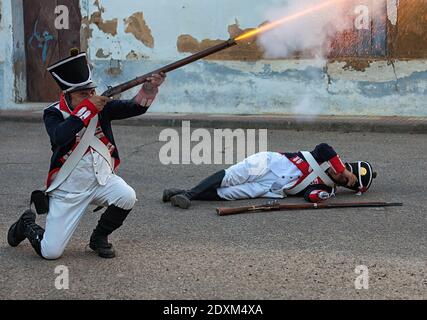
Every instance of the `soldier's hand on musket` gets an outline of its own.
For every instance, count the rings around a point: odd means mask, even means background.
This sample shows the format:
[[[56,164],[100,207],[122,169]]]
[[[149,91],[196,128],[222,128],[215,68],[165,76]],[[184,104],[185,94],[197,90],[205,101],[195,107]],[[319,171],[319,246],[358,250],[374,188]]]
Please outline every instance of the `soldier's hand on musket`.
[[[347,185],[348,187],[352,187],[356,184],[357,180],[357,177],[352,173],[348,170],[346,168],[342,174],[347,180]]]
[[[165,80],[166,76],[166,74],[162,72],[158,73],[160,74],[153,74],[149,77],[148,77],[146,82],[143,84],[144,88],[147,93],[150,92],[157,91],[157,88],[162,85],[162,84]]]
[[[98,111],[98,112],[102,111],[106,104],[111,100],[109,97],[101,96],[92,96],[92,97],[88,99],[95,105]]]
[[[148,80],[154,87],[158,87],[165,81],[166,75],[164,72],[160,72],[159,74],[153,74],[152,77],[149,77]]]

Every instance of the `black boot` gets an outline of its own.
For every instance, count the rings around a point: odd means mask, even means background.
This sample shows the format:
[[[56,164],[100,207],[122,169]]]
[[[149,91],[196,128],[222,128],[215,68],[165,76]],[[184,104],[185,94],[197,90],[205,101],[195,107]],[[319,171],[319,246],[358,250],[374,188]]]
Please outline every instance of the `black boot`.
[[[173,206],[176,206],[183,209],[188,209],[191,205],[191,200],[184,194],[179,194],[174,196],[170,199],[172,207]]]
[[[26,210],[22,215],[17,222],[16,222],[9,228],[8,235],[8,244],[14,247],[18,245],[26,238],[28,239],[38,255],[42,256],[41,253],[41,240],[43,239],[44,229],[35,223],[36,217],[35,213],[31,210]]]
[[[106,210],[101,216],[99,221],[90,238],[89,247],[96,252],[97,252],[100,257],[107,258],[115,258],[115,252],[113,246],[108,241],[108,237],[112,232],[120,227],[123,223],[127,216],[131,210],[127,210],[111,205]]]
[[[182,189],[179,189],[174,188],[170,189],[165,189],[163,192],[162,200],[163,202],[167,202],[170,201],[171,197],[176,196],[174,195],[185,193],[186,190]]]
[[[225,175],[225,170],[220,170],[202,181],[196,186],[190,190],[189,190],[184,193],[173,196],[170,200],[173,206],[177,206],[183,209],[188,209],[191,205],[191,200],[205,200],[204,195],[216,193],[216,189],[220,187],[223,179]]]
[[[7,239],[10,246],[15,247],[19,245],[26,237],[24,233],[25,229],[25,221],[31,221],[35,222],[36,218],[36,214],[31,210],[26,210],[16,222],[9,228],[8,235]]]

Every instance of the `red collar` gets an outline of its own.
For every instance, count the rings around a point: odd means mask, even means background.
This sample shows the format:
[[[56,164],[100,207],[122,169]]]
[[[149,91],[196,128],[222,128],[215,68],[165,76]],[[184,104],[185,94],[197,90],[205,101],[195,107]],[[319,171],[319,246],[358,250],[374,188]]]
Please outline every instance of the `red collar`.
[[[62,93],[60,97],[60,101],[59,104],[60,110],[70,114],[72,113],[71,109],[69,107],[67,102],[65,98],[65,95]]]

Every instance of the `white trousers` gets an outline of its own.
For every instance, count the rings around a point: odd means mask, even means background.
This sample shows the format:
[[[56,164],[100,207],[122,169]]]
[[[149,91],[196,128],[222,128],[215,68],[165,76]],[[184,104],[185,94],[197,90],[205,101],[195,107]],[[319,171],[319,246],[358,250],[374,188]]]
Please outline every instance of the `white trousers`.
[[[220,188],[217,189],[217,192],[220,197],[227,200],[232,200],[254,198],[262,197],[271,198],[283,198],[283,196],[270,192],[270,187],[279,178],[271,171],[269,166],[271,161],[272,152],[261,152],[250,156],[242,161],[232,166],[227,169]]]
[[[102,186],[95,182],[87,191],[79,193],[71,193],[57,189],[50,194],[49,205],[49,211],[46,220],[45,232],[41,244],[41,252],[43,257],[47,259],[56,259],[61,256],[72,235],[78,226],[79,222],[89,205],[106,206],[114,205],[123,209],[128,210],[132,209],[136,201],[136,195],[134,189],[129,186],[123,179],[116,175],[111,175],[107,183]]]

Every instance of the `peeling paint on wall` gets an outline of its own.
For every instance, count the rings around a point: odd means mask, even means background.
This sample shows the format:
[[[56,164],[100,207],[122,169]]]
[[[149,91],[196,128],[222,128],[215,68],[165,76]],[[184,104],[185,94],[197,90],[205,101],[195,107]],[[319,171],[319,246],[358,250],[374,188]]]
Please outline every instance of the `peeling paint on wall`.
[[[99,0],[95,0],[94,4],[98,9],[98,11],[93,13],[90,18],[87,22],[87,25],[90,26],[90,24],[95,24],[100,30],[113,36],[117,35],[118,18],[117,20],[117,18],[110,20],[104,21],[101,14],[105,12],[105,8],[100,5]]]
[[[96,53],[96,57],[101,58],[107,58],[111,56],[111,53],[104,53],[103,49],[101,48],[102,49],[98,49],[98,51]]]
[[[349,58],[344,62],[346,63],[343,67],[344,70],[351,70],[364,72],[367,68],[369,68],[373,60],[368,59],[364,58]]]
[[[248,63],[237,61],[226,61],[216,62],[203,60],[174,71],[168,75],[168,80],[152,111],[161,112],[245,114],[296,114],[302,98],[307,97],[318,114],[352,115],[389,115],[427,116],[427,110],[424,106],[424,98],[427,93],[427,61],[414,60],[396,63],[394,67],[385,61],[374,61],[365,72],[356,72],[342,69],[345,63],[328,64],[331,82],[326,81],[325,72],[322,65],[315,66],[311,60],[279,60]],[[121,66],[123,73],[110,81],[106,81],[104,70],[109,67],[110,61],[98,61],[94,74],[95,81],[111,84],[119,83],[141,75],[140,61],[124,61]],[[158,61],[146,60],[144,66],[145,71],[154,70],[158,65]],[[137,93],[138,87],[123,94],[122,99],[130,99]]]
[[[137,40],[141,41],[145,45],[150,48],[154,48],[154,39],[150,29],[146,23],[144,19],[143,12],[136,12],[131,16],[125,19],[124,20],[126,26],[125,33],[130,33],[134,35]]]
[[[367,58],[361,57],[363,58],[355,57],[344,57],[346,58],[331,59],[327,62],[330,63],[341,63],[342,65],[342,69],[345,70],[354,71],[365,72],[367,68],[371,66],[372,62],[380,59],[371,58]]]
[[[122,74],[123,72],[120,60],[110,60],[109,65],[109,67],[105,70],[106,74],[113,76],[117,76]]]
[[[387,23],[388,50],[390,57],[375,58],[369,54],[362,58],[349,55],[326,62],[304,58],[313,56],[309,51],[292,53],[285,59],[263,60],[263,52],[254,39],[210,56],[203,60],[171,72],[154,108],[154,112],[186,112],[246,114],[279,113],[296,114],[302,97],[309,96],[314,105],[319,105],[321,114],[404,115],[427,116],[424,99],[427,93],[427,59],[413,59],[426,56],[426,14],[427,0],[387,0],[388,10],[384,18]],[[219,0],[215,1],[181,0],[155,2],[99,0],[79,0],[82,18],[81,35],[81,49],[88,52],[94,79],[100,87],[119,84],[190,54],[219,43],[257,26],[265,17],[261,14],[278,0]],[[1,108],[19,107],[16,80],[20,78],[23,70],[17,61],[10,59],[17,46],[0,48],[0,98],[4,96]],[[16,0],[0,0],[0,36],[4,43],[10,43],[10,7]],[[136,87],[123,94],[124,99],[130,98],[140,89]],[[15,76],[15,82],[8,81]]]
[[[129,60],[140,60],[144,58],[148,58],[147,56],[140,53],[138,53],[133,50],[132,50],[126,55],[126,59]]]
[[[101,6],[99,0],[95,0],[94,3],[94,4],[98,9],[99,12],[103,13],[105,12],[105,8]]]
[[[91,16],[90,21],[89,19],[89,24],[93,24],[97,25],[98,28],[104,32],[112,35],[113,36],[117,35],[117,33],[118,19],[114,19],[106,21],[105,22],[102,18],[102,13],[100,12],[94,12]]]
[[[402,58],[423,58],[427,57],[427,0],[400,0],[398,9],[397,26],[395,38],[395,45],[391,54],[393,57]]]
[[[80,37],[81,51],[86,52],[88,51],[88,47],[89,47],[88,43],[90,38],[92,38],[92,30],[90,27],[90,23],[87,16],[86,17],[82,17],[82,21]]]
[[[245,42],[240,42],[238,47],[232,47],[207,57],[205,58],[208,60],[230,60],[253,61],[259,60],[263,58],[263,51],[256,43],[256,39],[249,39]],[[195,53],[216,45],[226,40],[215,40],[205,39],[200,42],[190,35],[186,34],[187,35],[179,35],[177,42],[177,46],[178,52],[187,53]],[[235,37],[240,34],[252,30],[252,29],[241,30],[237,24],[233,24],[228,27],[228,33],[230,34],[230,38]]]

